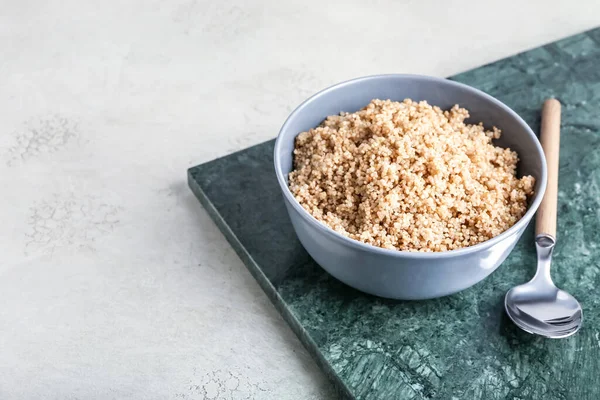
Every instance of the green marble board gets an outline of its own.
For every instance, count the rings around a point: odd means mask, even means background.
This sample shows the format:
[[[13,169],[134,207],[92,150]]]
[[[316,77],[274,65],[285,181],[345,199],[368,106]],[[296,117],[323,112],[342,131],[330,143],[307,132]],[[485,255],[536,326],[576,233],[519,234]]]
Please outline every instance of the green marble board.
[[[362,399],[483,399],[600,400],[600,29],[595,29],[476,69],[450,78],[479,88],[498,98],[519,113],[537,133],[539,126],[539,111],[544,98],[556,96],[563,104],[559,194],[559,232],[553,267],[554,282],[582,301],[585,320],[583,329],[573,337],[557,340],[539,338],[520,331],[506,317],[503,307],[504,295],[508,289],[529,279],[534,272],[535,262],[532,225],[503,265],[484,281],[458,294],[434,300],[411,302],[380,299],[351,289],[330,276],[311,260],[296,238],[285,210],[272,165],[273,140],[188,170],[189,185],[272,301],[344,397]]]

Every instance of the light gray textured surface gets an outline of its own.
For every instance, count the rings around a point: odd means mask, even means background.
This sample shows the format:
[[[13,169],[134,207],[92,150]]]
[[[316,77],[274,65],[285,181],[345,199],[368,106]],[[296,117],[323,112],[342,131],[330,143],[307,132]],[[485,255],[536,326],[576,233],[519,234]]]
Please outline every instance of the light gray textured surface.
[[[325,86],[351,77],[384,72],[409,72],[445,76],[599,25],[600,3],[591,0],[574,3],[551,1],[509,1],[493,6],[472,0],[449,2],[450,11],[434,11],[434,1],[321,2],[315,1],[233,3],[200,1],[53,1],[0,1],[0,296],[0,399],[186,398],[191,399],[328,399],[330,387],[185,185],[186,168],[275,136],[287,113],[308,95]]]

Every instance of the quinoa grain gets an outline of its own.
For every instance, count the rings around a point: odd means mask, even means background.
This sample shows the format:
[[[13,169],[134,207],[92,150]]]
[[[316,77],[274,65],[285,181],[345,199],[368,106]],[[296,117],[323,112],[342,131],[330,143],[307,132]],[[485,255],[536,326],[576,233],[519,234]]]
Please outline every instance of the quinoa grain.
[[[294,169],[289,175],[289,187],[300,204],[317,219],[343,235],[379,247],[407,251],[439,252],[471,246],[497,236],[516,223],[526,211],[528,197],[532,196],[535,180],[532,176],[516,177],[517,155],[514,151],[494,146],[491,142],[502,134],[496,127],[486,131],[482,124],[472,125],[464,122],[469,116],[468,111],[456,105],[446,112],[425,102],[406,101],[375,100],[358,112],[330,116],[318,127],[298,135],[295,142]]]

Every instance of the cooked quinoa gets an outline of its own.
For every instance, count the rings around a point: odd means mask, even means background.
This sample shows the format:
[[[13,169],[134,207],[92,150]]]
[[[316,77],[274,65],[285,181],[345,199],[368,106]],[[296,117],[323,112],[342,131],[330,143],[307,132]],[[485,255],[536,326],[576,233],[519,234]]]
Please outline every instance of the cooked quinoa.
[[[379,247],[408,251],[439,252],[467,247],[495,237],[515,224],[526,213],[528,197],[532,196],[535,179],[531,176],[516,178],[517,152],[494,146],[491,140],[500,138],[501,132],[496,127],[486,131],[482,124],[465,124],[470,112],[456,105],[447,112],[424,101],[418,102],[407,99],[402,102],[375,100],[358,112],[330,116],[320,126],[297,135],[294,153],[294,169],[289,175],[289,188],[302,206],[317,219],[343,235]]]

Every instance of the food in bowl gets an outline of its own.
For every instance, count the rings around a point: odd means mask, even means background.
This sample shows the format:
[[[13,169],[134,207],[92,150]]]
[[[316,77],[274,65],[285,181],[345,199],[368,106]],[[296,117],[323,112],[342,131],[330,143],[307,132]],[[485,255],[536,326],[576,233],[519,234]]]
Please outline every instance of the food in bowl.
[[[289,188],[296,199],[313,217],[345,236],[379,247],[404,251],[439,252],[468,247],[495,237],[513,226],[526,212],[528,199],[534,194],[535,178],[528,176],[516,177],[518,154],[510,149],[494,146],[491,140],[500,138],[501,131],[494,127],[487,131],[482,124],[464,123],[470,113],[457,105],[445,111],[424,101],[418,102],[407,99],[401,102],[375,99],[358,112],[329,116],[320,126],[299,134],[295,140],[293,168],[289,175]]]

